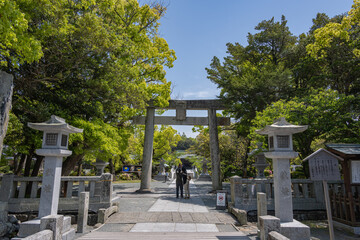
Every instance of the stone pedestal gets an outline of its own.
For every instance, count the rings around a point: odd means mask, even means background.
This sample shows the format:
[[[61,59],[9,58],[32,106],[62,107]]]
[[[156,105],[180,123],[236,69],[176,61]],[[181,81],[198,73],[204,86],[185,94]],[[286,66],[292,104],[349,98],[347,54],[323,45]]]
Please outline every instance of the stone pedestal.
[[[290,170],[290,163],[289,159],[273,159],[274,179],[274,192],[275,196],[274,200],[275,208],[275,216],[279,218],[281,222],[289,222],[293,221],[293,208],[291,188],[291,178],[289,168]]]
[[[41,192],[39,209],[39,213],[38,215],[40,218],[45,216],[52,215],[57,215],[58,206],[60,190],[61,182],[61,174],[63,157],[71,155],[71,151],[60,149],[38,149],[36,152],[38,155],[45,156],[44,161],[44,168],[43,175]]]

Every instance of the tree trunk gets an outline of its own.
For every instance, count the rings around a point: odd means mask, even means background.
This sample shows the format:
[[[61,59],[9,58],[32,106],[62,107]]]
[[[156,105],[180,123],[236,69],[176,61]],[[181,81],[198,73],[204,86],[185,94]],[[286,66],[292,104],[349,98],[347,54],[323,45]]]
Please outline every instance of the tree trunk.
[[[13,76],[4,72],[0,71],[0,124],[0,156],[2,155],[3,143],[6,134],[9,118],[9,112],[11,108],[11,102],[13,90]]]
[[[74,154],[70,156],[66,158],[67,159],[63,162],[62,171],[62,176],[68,176],[71,172],[71,171],[75,169],[75,166],[79,163],[77,162],[81,161],[84,155],[85,154],[75,155]]]
[[[248,159],[248,155],[250,148],[251,143],[249,140],[247,145],[246,152],[246,153],[244,157],[243,166],[243,177],[246,178],[247,178],[247,169],[248,161],[247,163]]]
[[[109,161],[109,165],[110,171],[112,175],[115,175],[115,170],[113,162],[113,161],[110,157]]]
[[[82,170],[82,163],[80,160],[78,163],[77,176],[81,176]]]
[[[37,158],[32,172],[31,176],[38,176],[39,171],[44,158],[44,156],[38,156],[37,154]]]
[[[26,177],[30,176],[31,165],[32,163],[32,158],[33,154],[32,153],[28,155],[26,161],[25,165],[24,176]]]
[[[20,162],[19,163],[16,170],[14,171],[15,175],[20,175],[21,171],[23,168],[25,162],[27,158],[27,155],[25,154],[21,154]]]
[[[22,154],[17,153],[19,154],[14,154],[13,159],[14,159],[12,169],[13,173],[14,172],[17,170],[18,166],[18,160],[21,155]]]

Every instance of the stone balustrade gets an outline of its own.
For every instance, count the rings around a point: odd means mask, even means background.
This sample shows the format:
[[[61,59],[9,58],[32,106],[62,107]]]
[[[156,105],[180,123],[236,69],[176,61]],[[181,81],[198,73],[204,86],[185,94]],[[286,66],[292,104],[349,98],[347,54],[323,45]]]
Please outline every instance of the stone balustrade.
[[[111,206],[112,192],[112,174],[106,173],[99,176],[82,176],[78,177],[74,176],[61,176],[61,183],[59,205],[59,211],[77,211],[79,198],[81,192],[89,192],[90,200],[89,210],[96,212],[101,208],[107,208]],[[7,202],[9,203],[8,207],[10,212],[16,213],[19,212],[37,212],[39,207],[40,198],[42,183],[42,177],[21,177],[13,175],[4,175],[1,180],[0,195],[0,201]]]
[[[234,205],[237,208],[249,211],[257,209],[257,192],[262,192],[266,193],[268,210],[274,210],[274,186],[273,179],[245,179],[235,176],[230,179],[231,185],[231,201]],[[320,181],[315,181],[308,179],[291,179],[292,187],[292,193],[294,210],[326,210],[325,206],[322,182]],[[344,191],[344,185],[343,181],[328,181],[329,189],[336,189],[336,191]]]

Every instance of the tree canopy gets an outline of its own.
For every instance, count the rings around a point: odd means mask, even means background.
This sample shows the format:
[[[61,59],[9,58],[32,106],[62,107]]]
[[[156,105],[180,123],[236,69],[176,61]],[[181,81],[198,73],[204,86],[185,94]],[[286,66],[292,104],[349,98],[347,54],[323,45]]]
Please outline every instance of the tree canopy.
[[[71,124],[84,129],[84,136],[72,136],[70,147],[75,153],[65,160],[63,171],[67,175],[77,162],[86,155],[95,157],[100,155],[106,158],[112,157],[118,158],[125,154],[128,139],[132,132],[132,128],[128,122],[133,116],[141,114],[149,100],[160,106],[166,105],[170,96],[170,84],[165,77],[165,67],[171,67],[176,58],[174,51],[169,48],[167,42],[158,35],[159,20],[165,13],[166,7],[156,3],[140,5],[137,0],[120,1],[112,0],[106,1],[96,0],[88,1],[46,0],[42,1],[22,0],[10,0],[1,5],[12,11],[9,15],[21,17],[23,25],[17,33],[16,37],[28,36],[37,44],[37,58],[24,55],[22,51],[13,48],[8,44],[0,54],[3,63],[0,69],[14,74],[13,112],[23,125],[25,139],[21,144],[26,145],[41,136],[26,127],[26,122],[41,122],[46,120],[53,114],[63,117]],[[27,154],[32,155],[36,147],[33,143]],[[8,32],[1,32],[0,39],[6,38]]]

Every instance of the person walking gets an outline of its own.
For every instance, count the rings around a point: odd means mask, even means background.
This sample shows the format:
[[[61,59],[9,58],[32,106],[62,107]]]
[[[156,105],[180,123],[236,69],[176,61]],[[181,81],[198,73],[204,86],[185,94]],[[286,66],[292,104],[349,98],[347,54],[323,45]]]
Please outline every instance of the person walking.
[[[185,198],[185,199],[189,199],[190,198],[189,183],[190,185],[191,176],[189,176],[191,175],[187,176],[187,180],[185,184],[184,183]]]
[[[182,164],[179,164],[177,169],[176,170],[176,198],[179,198],[179,190],[181,194],[181,198],[183,198],[183,168]]]

